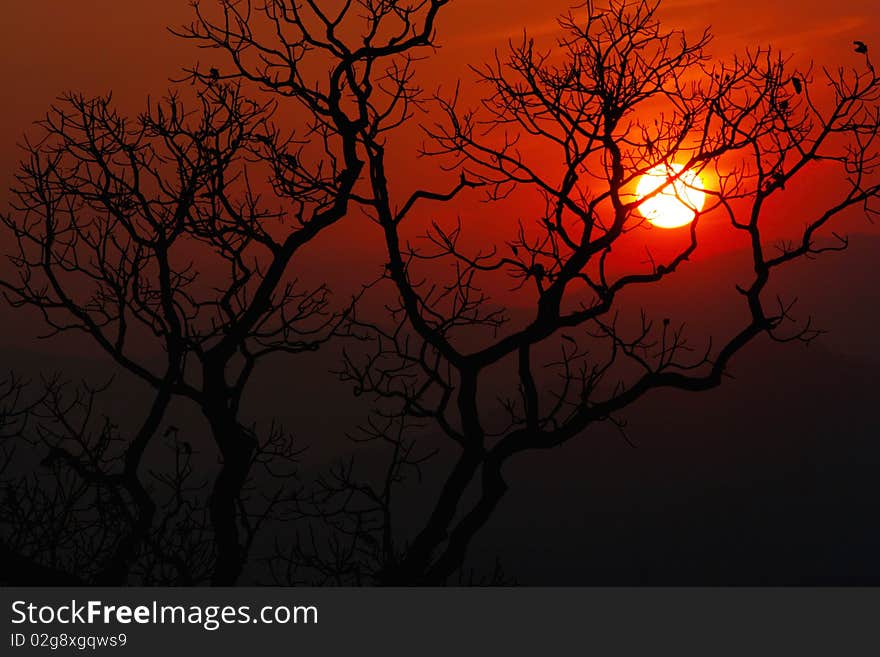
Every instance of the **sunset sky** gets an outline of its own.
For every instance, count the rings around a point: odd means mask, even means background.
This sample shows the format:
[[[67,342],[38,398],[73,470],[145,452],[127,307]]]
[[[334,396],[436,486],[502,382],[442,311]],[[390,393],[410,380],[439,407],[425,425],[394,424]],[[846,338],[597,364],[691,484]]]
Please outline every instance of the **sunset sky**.
[[[147,95],[159,96],[182,67],[198,60],[200,54],[189,44],[173,37],[165,28],[187,23],[193,14],[187,0],[155,0],[147,4],[102,0],[37,0],[7,4],[0,27],[0,63],[4,82],[0,90],[4,119],[0,128],[0,168],[6,181],[17,158],[15,145],[21,134],[62,91],[75,90],[91,94],[113,92],[124,108],[139,109]],[[880,50],[880,5],[872,0],[855,0],[833,3],[822,0],[806,0],[798,3],[769,0],[745,0],[739,3],[720,0],[666,0],[661,13],[668,27],[679,26],[695,32],[710,24],[717,38],[712,50],[719,55],[771,43],[805,61],[810,59],[833,65],[855,63],[850,41],[860,38]],[[535,36],[555,31],[555,16],[571,5],[571,0],[504,0],[456,0],[442,15],[438,32],[439,41],[444,47],[431,63],[423,66],[423,82],[451,83],[460,78],[469,79],[468,65],[478,63],[510,37],[519,35],[524,27]]]
[[[869,435],[878,425],[865,400],[870,385],[876,385],[877,259],[880,223],[871,224],[853,211],[840,231],[856,237],[851,253],[796,265],[779,277],[781,284],[801,298],[832,333],[810,352],[780,351],[773,372],[763,371],[763,356],[743,357],[744,382],[731,384],[732,393],[711,392],[705,402],[653,397],[643,416],[634,416],[635,435],[658,438],[635,456],[615,442],[581,471],[581,461],[556,456],[555,466],[573,482],[570,498],[546,518],[526,495],[504,511],[489,543],[507,544],[504,532],[519,533],[522,522],[547,523],[541,533],[550,549],[562,554],[560,572],[579,559],[568,536],[551,536],[556,516],[574,520],[580,542],[612,554],[620,548],[612,532],[605,547],[584,532],[576,513],[610,517],[601,501],[586,512],[578,504],[576,485],[627,489],[620,504],[640,510],[643,497],[662,507],[652,493],[677,477],[670,505],[681,504],[705,478],[739,480],[739,466],[758,479],[774,464],[800,462],[786,459],[797,446],[792,434],[812,436],[802,461],[819,464],[825,456],[819,440],[838,427],[834,409],[843,407],[856,437]],[[128,0],[22,0],[8,3],[0,27],[0,107],[0,210],[6,207],[20,151],[17,144],[60,94],[73,90],[90,96],[111,93],[123,113],[141,112],[147,99],[161,97],[184,67],[207,61],[207,54],[167,30],[190,22],[193,10],[187,0],[132,2]],[[710,25],[715,38],[708,52],[718,58],[769,44],[792,56],[794,66],[865,67],[865,59],[852,51],[855,38],[869,44],[874,61],[880,65],[880,2],[869,0],[831,2],[827,0],[664,0],[660,14],[666,28],[682,28],[695,36]],[[428,89],[450,90],[462,79],[465,100],[474,105],[479,97],[470,65],[480,65],[524,30],[551,45],[558,15],[571,6],[572,0],[453,0],[437,25],[440,51],[419,65],[419,82]],[[753,263],[741,257],[740,244],[728,243],[712,225],[706,227],[706,244],[673,285],[666,280],[644,304],[677,312],[711,332],[731,317],[727,299],[736,298],[737,267]],[[377,233],[363,220],[355,228],[334,226],[306,254],[306,263],[343,263],[328,278],[349,276],[354,287],[382,269],[386,258],[381,247],[367,250],[356,236]],[[287,384],[267,386],[256,405],[288,409],[291,390],[305,400],[301,426],[316,433],[327,430],[325,385],[338,384],[319,360],[314,382],[288,381],[282,368],[268,375]],[[423,184],[445,188],[451,176],[431,161],[414,162],[418,130],[416,121],[392,136],[389,160],[400,171],[393,181],[406,187]],[[815,170],[786,192],[769,221],[778,215],[798,229],[813,199],[829,191]],[[0,319],[13,315],[0,339],[0,352],[11,353],[13,344],[39,352],[28,317],[2,306]],[[442,210],[454,218],[459,211],[474,221],[476,242],[492,237],[497,223],[515,218],[497,213],[476,214],[467,202]],[[866,463],[878,458],[876,449],[857,442],[852,460]],[[509,542],[527,565],[532,545],[515,536]],[[758,425],[784,440],[774,447],[759,441]],[[549,485],[537,468],[521,475],[556,491],[556,477]],[[827,413],[811,418],[812,409],[835,393]],[[859,543],[865,563],[877,536]],[[850,476],[842,470],[828,476],[834,485]],[[654,536],[650,521],[632,532]],[[748,511],[738,507],[744,527],[751,522]],[[358,258],[369,258],[373,270],[360,267]],[[715,452],[707,446],[714,436],[722,446]],[[331,421],[347,421],[345,408]],[[614,482],[608,472],[625,474]],[[838,387],[836,378],[853,377]],[[760,540],[751,546],[760,554]]]
[[[186,0],[157,0],[147,5],[107,0],[86,0],[74,3],[61,0],[36,0],[11,4],[0,27],[0,62],[5,80],[0,91],[4,119],[0,125],[0,203],[5,205],[20,151],[16,145],[59,94],[70,90],[92,95],[111,93],[122,111],[133,115],[143,109],[147,98],[161,97],[184,67],[206,60],[207,54],[167,30],[190,22],[194,11]],[[872,53],[880,53],[880,5],[870,0],[835,3],[812,0],[797,3],[751,0],[737,3],[711,0],[665,0],[660,14],[666,28],[680,27],[695,36],[708,25],[716,36],[709,53],[720,58],[769,44],[791,54],[794,66],[805,68],[812,59],[818,65],[864,67],[864,59],[853,51],[852,41],[858,38],[872,45]],[[521,36],[523,29],[550,45],[557,29],[556,16],[571,6],[571,0],[507,0],[457,0],[442,12],[437,39],[442,49],[419,65],[419,82],[429,90],[449,91],[462,79],[465,103],[476,105],[482,88],[470,83],[475,76],[468,67],[486,62],[495,49],[504,50],[507,40]],[[399,170],[394,182],[406,188],[427,182],[442,189],[450,178],[432,161],[416,161],[414,155],[419,136],[418,118],[392,136],[389,159]],[[820,173],[809,171],[801,185],[783,195],[778,212],[799,227],[800,210],[809,210],[812,196],[826,193]],[[475,215],[467,204],[444,207],[441,212],[470,214],[476,229],[470,234],[479,242],[502,221],[508,229],[517,218],[497,212],[488,217]],[[708,223],[700,251],[703,256],[740,247]],[[843,230],[849,233],[880,234],[880,230],[852,211]],[[334,248],[349,257],[361,257],[358,239],[336,240]],[[359,237],[376,233],[357,220],[341,229]],[[279,116],[298,110],[290,105],[283,107]]]
[[[0,88],[4,119],[0,125],[0,205],[8,202],[8,189],[21,153],[16,144],[62,92],[78,91],[90,96],[112,92],[117,107],[132,115],[143,110],[147,98],[161,97],[184,67],[206,61],[207,54],[167,30],[190,22],[194,13],[187,0],[157,0],[148,6],[112,0],[86,0],[74,3],[61,0],[36,0],[11,4],[0,27],[0,65],[6,82]],[[709,53],[719,58],[769,44],[791,55],[795,67],[806,67],[811,59],[818,65],[864,67],[864,59],[853,51],[852,40],[861,38],[880,54],[880,5],[864,0],[833,4],[815,0],[796,3],[753,0],[735,3],[711,0],[665,0],[660,14],[666,28],[681,27],[695,37],[708,25],[716,36]],[[484,88],[473,84],[474,74],[468,67],[486,62],[496,49],[505,50],[508,39],[520,37],[523,30],[550,45],[557,32],[556,16],[571,7],[571,0],[507,0],[455,0],[440,16],[437,39],[442,49],[419,65],[419,80],[426,89],[447,92],[461,79],[464,101],[475,106]],[[407,189],[422,183],[444,188],[450,179],[433,161],[415,160],[415,149],[420,140],[418,117],[391,136],[390,161],[398,170],[393,182]],[[358,285],[384,262],[379,243],[375,249],[361,249],[362,238],[375,239],[378,234],[357,218],[327,233],[333,249],[349,261],[368,259],[362,270],[356,267],[335,268],[340,272],[359,271],[349,284]],[[463,203],[441,207],[450,219],[460,215],[474,228],[467,234],[478,243],[510,238],[509,230],[518,218],[501,210],[485,215],[485,205]],[[810,210],[812,196],[827,196],[821,173],[813,171],[780,198],[777,214],[795,229],[801,224],[801,212]],[[708,222],[696,260],[742,248],[741,237],[719,225]],[[870,224],[854,210],[840,230],[852,234],[880,234],[880,226]],[[706,277],[705,270],[685,274],[676,284],[687,290],[689,276],[695,280]],[[328,255],[320,245],[305,255],[326,263]],[[687,236],[680,232],[650,238],[671,243]],[[863,332],[858,318],[842,321],[858,335]],[[845,270],[831,267],[832,276],[848,277]],[[21,330],[14,339],[27,339],[30,330]],[[279,114],[298,111],[295,106],[286,105]],[[325,268],[320,273],[333,279],[336,275]],[[13,312],[15,323],[26,320]]]

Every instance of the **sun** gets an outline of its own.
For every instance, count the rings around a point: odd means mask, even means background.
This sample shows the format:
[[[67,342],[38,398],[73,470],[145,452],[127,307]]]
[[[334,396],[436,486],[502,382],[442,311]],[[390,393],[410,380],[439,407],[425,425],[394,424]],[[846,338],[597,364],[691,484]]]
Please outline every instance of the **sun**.
[[[672,229],[686,226],[693,222],[698,212],[702,210],[705,203],[705,195],[700,177],[693,171],[684,172],[674,183],[665,184],[669,177],[682,171],[683,166],[678,164],[657,166],[641,177],[637,186],[636,193],[637,199],[643,199],[659,188],[664,187],[659,193],[643,202],[639,207],[639,212],[653,225],[661,228]]]

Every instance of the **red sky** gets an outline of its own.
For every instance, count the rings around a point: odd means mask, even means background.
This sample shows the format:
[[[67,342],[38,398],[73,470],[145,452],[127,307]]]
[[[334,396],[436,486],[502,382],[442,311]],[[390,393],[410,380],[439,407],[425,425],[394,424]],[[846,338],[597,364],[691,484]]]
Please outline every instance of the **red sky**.
[[[124,111],[133,113],[142,109],[147,96],[160,96],[180,69],[206,56],[190,43],[173,37],[166,28],[188,22],[193,12],[187,0],[155,0],[145,3],[110,0],[33,0],[8,4],[0,29],[0,65],[5,82],[0,87],[0,106],[4,107],[0,131],[0,205],[5,204],[7,189],[19,155],[16,144],[32,122],[40,117],[59,94],[69,89],[97,95],[111,91]],[[856,0],[835,3],[819,0],[788,1],[758,0],[664,0],[662,14],[666,27],[680,27],[696,32],[710,24],[716,37],[711,51],[718,56],[770,43],[790,53],[799,61],[814,59],[818,64],[859,65],[860,59],[852,50],[852,39],[862,39],[880,54],[880,4],[873,0]],[[573,0],[454,0],[439,24],[438,39],[443,49],[421,68],[421,83],[430,89],[442,84],[449,89],[458,78],[473,79],[467,65],[484,61],[494,48],[503,48],[508,37],[519,35],[524,27],[532,34],[549,36],[555,26],[555,17],[572,4]],[[407,164],[410,177],[414,176],[410,156],[416,140],[403,139],[398,144],[397,162]],[[856,231],[869,230],[861,220],[851,228]],[[794,203],[804,203],[805,196],[797,193]]]
[[[16,160],[15,143],[32,120],[37,119],[58,94],[69,89],[98,94],[112,89],[119,100],[133,109],[140,107],[144,96],[160,94],[181,66],[194,62],[200,54],[189,44],[176,39],[164,28],[186,22],[192,13],[188,0],[153,0],[149,3],[114,0],[30,0],[6,4],[0,28],[0,69],[4,82],[0,87],[0,106],[4,107],[0,136],[0,167],[6,176]],[[856,37],[868,41],[880,52],[880,4],[873,0],[851,0],[833,3],[825,0],[778,1],[770,0],[666,0],[662,5],[667,24],[696,30],[710,23],[717,38],[714,50],[719,53],[770,42],[799,56],[833,64],[852,62],[851,43]],[[466,65],[482,58],[524,27],[534,34],[554,29],[554,17],[572,4],[572,0],[455,0],[444,14],[439,28],[439,40],[446,47],[424,72],[448,78],[467,77]]]
[[[803,436],[831,435],[832,429],[814,429],[812,425],[842,427],[829,448],[823,440],[821,458],[842,460],[850,453],[839,448],[867,436],[877,417],[866,401],[870,388],[859,379],[849,381],[849,361],[823,360],[821,350],[789,352],[782,366],[760,362],[737,383],[740,397],[719,396],[703,403],[659,399],[671,409],[637,418],[634,431],[649,447],[627,452],[617,462],[592,453],[582,458],[575,452],[548,451],[542,458],[557,458],[553,464],[530,462],[530,475],[560,486],[569,467],[572,481],[588,482],[625,473],[611,495],[593,497],[601,501],[621,499],[617,491],[630,487],[630,498],[622,498],[635,509],[671,499],[684,509],[686,504],[674,497],[654,496],[673,480],[707,482],[720,469],[711,463],[733,461],[731,472],[748,487],[750,480],[741,476],[735,450],[756,449],[755,463],[761,462],[763,450],[783,450],[790,469],[811,462],[800,454]],[[69,90],[94,95],[111,91],[124,111],[133,113],[143,109],[146,96],[161,96],[168,87],[168,80],[202,55],[191,44],[173,37],[165,28],[187,23],[193,13],[188,0],[6,0],[0,27],[0,108],[0,211],[4,209],[19,153],[15,145],[34,120],[39,119],[58,95]],[[866,0],[665,0],[662,14],[668,27],[681,27],[696,32],[711,24],[716,40],[711,52],[721,55],[770,43],[791,53],[800,62],[811,59],[832,66],[864,63],[852,51],[852,39],[866,40],[880,66],[880,1]],[[556,15],[578,0],[454,0],[439,24],[438,39],[444,49],[422,67],[423,85],[452,85],[457,78],[471,79],[467,64],[479,63],[525,27],[533,34],[550,34]],[[843,262],[850,254],[809,264],[809,276],[796,269],[786,277],[798,277],[804,306],[825,308],[816,323],[833,331],[827,343],[838,349],[851,348],[861,356],[876,355],[876,256],[862,242],[854,246],[848,270]],[[260,390],[259,408],[296,413],[297,426],[304,436],[330,434],[328,422],[361,421],[360,409],[349,397],[329,414],[325,410],[338,389],[325,361],[311,361],[315,377],[290,378],[284,359]],[[549,564],[559,558],[560,570],[575,562],[605,566],[607,562],[580,554],[566,562],[564,556],[597,540],[605,540],[601,523],[590,524],[590,539],[553,538],[585,518],[583,494],[567,495],[571,510],[529,515],[537,484],[522,488],[530,498],[511,502],[505,509],[517,514],[504,548],[527,550]],[[714,276],[707,276],[705,261],[685,273],[683,288],[668,288],[654,301],[677,309],[690,303],[688,289],[703,303],[698,307],[707,322],[721,323],[735,310],[727,306]],[[18,357],[33,367],[59,368],[61,360],[30,361],[31,355],[10,345],[32,348],[33,323],[0,302],[0,350],[7,360]],[[711,260],[710,273],[733,273],[740,264],[733,252]],[[70,371],[71,378],[91,372],[87,348],[68,350],[67,357],[83,371]],[[791,190],[792,208],[803,207],[820,188]],[[537,544],[520,540],[523,522],[534,523]],[[620,552],[620,536],[630,536],[615,525],[608,543]],[[847,227],[849,232],[880,231],[860,220]],[[764,519],[776,517],[762,499],[756,505]],[[802,398],[804,387],[797,387],[799,377],[815,387],[815,392]],[[497,216],[472,214],[475,223],[501,221]],[[865,381],[876,386],[876,367],[865,368]],[[829,514],[839,507],[824,498],[818,508]],[[627,539],[625,549],[642,550],[647,543]],[[594,515],[618,523],[619,514],[603,511]],[[693,524],[694,536],[703,537],[703,524]],[[734,295],[731,279],[725,279],[725,294]],[[700,451],[690,459],[679,457],[697,446]],[[362,248],[355,239],[348,239],[349,250]],[[774,431],[785,440],[762,440]],[[683,473],[693,462],[704,469]],[[681,484],[681,491],[698,490],[694,485]],[[751,516],[741,526],[754,531]],[[643,476],[654,486],[639,488]],[[705,418],[714,418],[722,425],[717,429]],[[811,383],[828,376],[822,387]],[[743,398],[740,407],[727,402]],[[95,379],[105,376],[96,366]],[[381,259],[381,249],[369,252]],[[806,534],[813,541],[821,532]],[[673,464],[671,471],[656,465]],[[362,274],[360,266],[347,269]],[[796,413],[792,423],[785,413]],[[857,414],[870,413],[870,421]]]

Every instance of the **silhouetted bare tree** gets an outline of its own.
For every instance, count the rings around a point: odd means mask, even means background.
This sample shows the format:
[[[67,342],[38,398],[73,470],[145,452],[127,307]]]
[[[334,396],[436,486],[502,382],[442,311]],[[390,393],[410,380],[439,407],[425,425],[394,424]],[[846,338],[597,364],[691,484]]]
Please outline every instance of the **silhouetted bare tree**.
[[[879,192],[880,81],[867,57],[854,69],[820,73],[831,93],[817,94],[814,70],[796,70],[769,48],[714,65],[707,56],[708,32],[693,40],[659,25],[653,0],[613,0],[601,8],[589,1],[561,19],[558,46],[545,52],[528,37],[476,73],[488,92],[478,110],[461,110],[458,97],[426,99],[415,79],[415,60],[435,47],[435,22],[449,0],[342,0],[336,3],[239,0],[195,4],[196,20],[177,32],[223,62],[188,70],[196,111],[174,95],[129,122],[114,111],[108,98],[65,97],[46,117],[19,173],[14,211],[2,220],[12,238],[17,279],[2,284],[13,305],[36,307],[51,333],[82,332],[153,391],[146,414],[131,429],[94,410],[99,390],[47,380],[38,398],[26,403],[13,379],[0,409],[4,496],[0,548],[6,580],[102,583],[236,583],[263,523],[274,520],[297,522],[266,559],[277,583],[430,584],[465,581],[465,554],[507,491],[502,468],[515,456],[568,443],[661,387],[700,392],[720,385],[735,355],[761,335],[780,341],[810,341],[819,334],[809,320],[795,322],[792,302],[770,298],[773,273],[791,262],[847,247],[831,225],[853,207],[871,214]],[[307,494],[291,476],[298,449],[282,430],[261,431],[241,416],[242,397],[258,363],[272,355],[311,351],[343,333],[361,341],[346,353],[338,376],[375,401],[375,411],[353,440],[388,448],[383,461],[365,477],[353,459],[331,471]],[[699,246],[700,226],[717,216],[750,244],[749,281],[737,281],[747,321],[696,351],[683,326],[630,311],[624,299],[631,290],[651,290],[683,268]],[[395,298],[378,320],[346,303],[334,308],[326,285],[304,290],[295,281],[299,254],[320,233],[360,209],[376,223],[388,251],[385,271],[365,291]],[[432,223],[425,248],[407,242],[420,217],[465,195],[484,194],[495,214],[532,214],[533,221],[516,223],[505,243],[475,250],[463,239],[469,223]],[[389,181],[390,133],[429,106],[442,115],[427,131],[423,155],[456,177],[441,189],[403,190]],[[705,195],[677,250],[636,264],[630,254],[645,247],[647,205],[671,184],[686,202],[696,190]],[[175,397],[199,406],[222,458],[215,477],[194,462],[192,446],[170,426],[163,435],[174,466],[147,473],[147,460]],[[814,165],[836,178],[793,240],[768,248],[767,216],[775,202]],[[439,450],[434,434],[454,453],[429,513],[412,532],[399,520],[400,499]],[[39,445],[42,461],[27,477],[10,477],[16,444]],[[510,281],[530,316],[517,321],[487,290]],[[635,194],[638,181],[659,171],[663,183],[649,194]],[[297,108],[279,128],[274,103]],[[274,489],[254,488],[256,465]]]
[[[314,238],[346,215],[365,161],[358,149],[362,131],[376,136],[399,125],[409,114],[412,51],[431,45],[434,21],[445,1],[425,3],[346,3],[332,20],[317,6],[270,2],[258,11],[247,3],[217,3],[220,15],[215,24],[197,3],[197,20],[180,35],[232,55],[234,71],[192,69],[198,110],[190,114],[176,94],[129,122],[113,110],[109,98],[64,97],[40,125],[40,136],[27,144],[28,160],[22,165],[13,213],[3,220],[19,248],[11,257],[20,277],[3,284],[14,306],[36,306],[52,333],[85,331],[122,367],[152,386],[156,396],[141,428],[125,445],[122,473],[86,469],[92,453],[85,438],[72,453],[57,444],[51,449],[84,480],[109,477],[130,495],[136,520],[97,581],[122,581],[155,520],[156,508],[138,474],[146,451],[175,395],[195,401],[210,425],[222,462],[208,501],[216,555],[211,581],[230,585],[240,576],[255,529],[266,512],[249,508],[242,494],[253,462],[266,457],[254,430],[240,418],[241,397],[258,361],[271,354],[312,351],[335,333],[347,311],[332,312],[327,287],[298,291],[291,273],[297,253]],[[246,99],[240,85],[244,79],[298,101],[307,111],[289,138],[272,123],[273,106]],[[273,29],[278,48],[262,48],[253,35],[262,29],[256,14]],[[268,442],[287,460],[293,449],[275,433]],[[280,209],[270,208],[260,198],[267,190]],[[401,91],[388,93],[389,81]],[[269,184],[253,184],[259,175]]]
[[[0,581],[21,585],[198,585],[212,581],[216,568],[216,550],[207,497],[213,472],[209,460],[172,425],[163,433],[162,444],[152,446],[153,457],[132,470],[132,445],[152,418],[148,415],[141,425],[123,429],[103,410],[114,406],[104,398],[110,383],[97,388],[55,377],[27,387],[12,377],[4,390],[7,402],[0,411],[3,425],[9,429],[0,436],[3,464],[0,480],[5,496],[0,501],[0,550],[5,558],[0,566]],[[239,493],[239,503],[247,509],[246,539],[253,542],[260,524],[273,519],[280,493],[265,503],[266,481],[289,478],[298,455],[287,434],[274,428],[261,437],[250,466],[251,480]]]
[[[355,321],[374,335],[376,350],[370,355],[351,354],[342,376],[399,414],[432,421],[458,451],[428,518],[407,545],[386,561],[379,580],[391,584],[441,584],[461,569],[471,540],[485,525],[508,489],[502,470],[511,458],[565,444],[603,422],[617,422],[618,414],[658,388],[704,391],[720,385],[735,355],[761,335],[780,341],[810,341],[819,334],[809,320],[795,321],[792,302],[772,297],[768,286],[775,272],[794,261],[845,248],[847,239],[832,231],[834,222],[853,207],[872,215],[880,189],[876,166],[880,163],[880,82],[870,62],[818,75],[828,90],[818,94],[814,71],[793,70],[786,59],[770,49],[756,50],[722,64],[707,56],[708,32],[691,41],[681,32],[662,29],[652,0],[613,0],[601,7],[589,1],[561,19],[558,47],[542,51],[531,38],[512,45],[508,55],[476,70],[488,93],[479,110],[460,110],[457,98],[438,99],[446,117],[430,128],[424,154],[460,168],[460,180],[444,193],[418,191],[397,201],[386,175],[386,145],[363,131],[373,194],[362,202],[383,230],[389,259],[386,275],[400,296],[392,314],[399,323]],[[684,327],[640,313],[628,316],[623,292],[652,286],[675,275],[696,251],[703,222],[724,217],[749,243],[751,279],[737,284],[748,320],[697,349]],[[419,200],[449,201],[467,187],[481,187],[498,210],[521,216],[534,208],[534,222],[519,223],[504,246],[469,249],[461,237],[468,224],[435,222],[427,233],[428,247],[413,246],[404,237],[404,229],[427,211]],[[631,254],[644,249],[647,224],[640,208],[672,184],[685,203],[696,174],[705,182],[706,207],[694,208],[685,243],[672,254],[635,264]],[[829,181],[822,200],[798,219],[804,226],[793,241],[767,246],[769,205],[815,164]],[[507,276],[530,309],[528,318],[518,323],[484,291],[498,284],[498,273]],[[659,168],[663,182],[651,194],[636,196],[636,183]],[[499,393],[499,378],[515,381],[512,391]],[[514,198],[516,208],[499,202]]]
[[[449,0],[356,1],[331,4],[312,2],[296,3],[274,0],[258,5],[245,0],[231,3],[196,3],[197,20],[177,33],[226,58],[222,65],[205,71],[197,68],[190,71],[194,80],[228,79],[253,83],[259,90],[304,109],[312,123],[312,135],[325,144],[342,135],[343,153],[353,175],[359,175],[368,157],[365,145],[378,143],[409,119],[424,100],[416,83],[414,66],[421,51],[433,49],[436,19]],[[297,516],[306,524],[293,543],[279,543],[273,563],[276,581],[286,583],[314,582],[359,584],[374,581],[394,554],[394,537],[390,520],[392,491],[410,472],[417,474],[425,456],[402,430],[403,418],[383,418],[355,439],[380,440],[391,446],[391,455],[377,485],[367,484],[354,479],[352,463],[343,464],[318,482],[317,490],[297,502]],[[364,202],[356,184],[350,198]],[[307,75],[314,71],[326,72],[323,81]]]
[[[199,111],[189,114],[175,95],[131,122],[116,114],[107,98],[66,97],[42,122],[40,140],[28,143],[29,159],[22,165],[13,213],[3,220],[19,249],[11,256],[20,278],[3,283],[13,304],[37,307],[52,334],[78,330],[91,336],[118,364],[150,385],[156,392],[146,419],[126,446],[122,473],[111,474],[96,468],[89,477],[119,479],[135,503],[138,520],[131,536],[122,541],[101,579],[123,582],[157,510],[138,475],[146,448],[157,433],[174,394],[192,399],[203,410],[222,456],[222,467],[214,482],[209,502],[216,547],[215,583],[235,581],[245,557],[252,512],[241,495],[251,466],[261,450],[255,432],[239,418],[240,399],[258,360],[272,353],[313,350],[332,333],[338,318],[328,310],[327,289],[298,291],[284,273],[292,254],[271,233],[285,222],[285,213],[260,208],[244,165],[257,154],[270,165],[273,176],[283,176],[294,165],[284,163],[289,145],[270,124],[271,108],[246,100],[235,86],[212,85],[199,92]],[[296,166],[296,184],[313,188],[312,197],[302,195],[300,209],[328,204],[323,178],[309,179],[309,170]],[[64,456],[71,467],[89,452],[82,438],[79,452]]]

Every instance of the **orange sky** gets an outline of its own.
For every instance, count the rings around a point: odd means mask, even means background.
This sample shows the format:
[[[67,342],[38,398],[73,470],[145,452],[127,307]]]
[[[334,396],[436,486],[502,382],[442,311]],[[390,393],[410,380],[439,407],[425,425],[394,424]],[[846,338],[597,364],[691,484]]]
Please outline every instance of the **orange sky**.
[[[798,288],[804,309],[825,308],[815,323],[833,331],[816,349],[783,352],[785,360],[756,361],[731,385],[740,387],[696,403],[669,396],[658,397],[643,417],[633,413],[633,433],[641,449],[630,451],[619,437],[582,444],[590,452],[548,450],[532,463],[520,497],[512,499],[502,512],[518,516],[486,543],[504,537],[507,551],[528,550],[562,572],[573,563],[608,565],[600,556],[606,542],[625,563],[630,549],[660,562],[676,536],[696,536],[715,548],[701,515],[686,515],[687,493],[721,504],[710,509],[721,525],[751,485],[756,499],[777,484],[792,496],[755,500],[756,516],[734,516],[734,526],[773,536],[764,526],[787,499],[794,502],[814,473],[850,472],[839,465],[850,459],[858,474],[873,485],[876,451],[857,452],[855,445],[869,444],[877,416],[868,402],[878,368],[824,355],[825,346],[865,358],[876,358],[877,295],[875,239],[853,244],[852,260],[830,256],[782,274],[784,290]],[[5,0],[0,27],[0,108],[0,213],[4,210],[19,154],[16,144],[59,94],[69,90],[94,95],[111,91],[125,113],[142,111],[146,97],[164,95],[170,78],[205,55],[165,29],[188,22],[193,14],[188,0]],[[698,32],[711,23],[716,39],[711,51],[718,55],[771,43],[798,58],[832,66],[865,63],[852,52],[852,39],[865,40],[880,66],[880,0],[664,0],[664,25]],[[438,39],[443,49],[420,69],[424,87],[452,86],[457,78],[472,79],[467,67],[480,62],[525,27],[533,34],[550,34],[556,15],[578,0],[454,0],[439,22]],[[729,244],[701,240],[700,255],[645,303],[650,313],[692,323],[695,348],[702,349],[703,335],[743,321],[741,298],[732,286],[741,267],[751,265]],[[285,359],[257,383],[255,414],[279,411],[307,441],[363,420],[361,407],[349,397],[335,397],[339,386],[324,351],[305,362],[309,377],[291,377]],[[107,370],[90,341],[78,334],[39,344],[33,338],[36,313],[13,311],[0,298],[0,347],[5,367],[47,371],[67,366],[70,378],[91,377],[94,383],[106,381]],[[842,526],[847,530],[827,554],[837,555],[857,530],[876,538],[876,525],[865,529],[873,497],[862,495],[862,481],[821,480],[830,486],[806,492],[822,502],[801,507],[811,514],[801,537],[819,545]],[[335,267],[356,286],[382,271],[383,248],[365,249],[357,239],[335,240],[354,223],[340,222],[306,253],[320,264],[304,275],[329,276],[324,246],[344,251],[335,262],[376,257],[373,273],[361,266]],[[482,210],[471,203],[449,208],[477,226],[477,239],[511,216]],[[825,189],[811,183],[790,186],[782,214],[791,219]],[[411,164],[414,128],[406,128],[393,156],[412,182],[432,163]],[[653,510],[668,502],[673,529],[654,552],[632,537],[657,539]],[[858,494],[861,523],[824,519]],[[543,513],[533,513],[549,480],[552,491],[569,500]],[[123,379],[117,416],[141,402]],[[880,232],[860,218],[844,228],[844,232]],[[523,536],[523,523],[538,527],[536,543],[509,538]],[[787,511],[778,515],[780,533],[796,525]],[[732,534],[736,546],[763,546],[759,540]],[[760,464],[785,461],[772,478]],[[584,520],[589,539],[568,531]],[[318,459],[325,454],[335,442],[318,440]],[[683,559],[705,544],[695,543],[674,556]],[[562,477],[566,472],[585,488],[569,488]],[[703,481],[728,492],[707,496]],[[592,508],[581,492],[600,493]],[[615,523],[605,536],[602,518]],[[662,235],[665,240],[682,239],[679,233]],[[833,559],[845,573],[847,559]],[[619,443],[624,457],[609,451]],[[796,538],[774,547],[796,545]],[[337,299],[346,291],[333,287]]]
[[[181,66],[194,62],[200,54],[190,44],[175,39],[164,28],[186,22],[192,14],[188,0],[153,0],[149,3],[112,0],[31,0],[6,4],[0,27],[0,68],[4,82],[0,87],[3,120],[0,130],[0,166],[6,173],[15,159],[14,145],[22,132],[58,94],[69,89],[98,94],[112,89],[120,101],[136,109],[147,94],[159,94]],[[666,0],[663,5],[667,24],[697,29],[710,23],[717,37],[716,52],[771,42],[802,57],[811,56],[820,62],[843,63],[850,61],[852,38],[864,39],[880,51],[880,4],[873,0],[851,0],[833,3],[823,0],[780,1],[768,0]],[[426,72],[454,78],[467,75],[466,64],[480,61],[484,55],[526,26],[534,34],[554,28],[554,17],[571,4],[573,0],[455,0],[442,17],[438,40],[446,47]]]
[[[124,112],[139,112],[147,95],[160,96],[180,69],[206,56],[188,43],[171,36],[165,27],[185,24],[193,16],[188,0],[155,0],[145,3],[111,0],[33,0],[8,4],[0,28],[0,65],[5,80],[0,89],[4,120],[0,124],[0,205],[5,204],[8,188],[19,154],[16,144],[29,126],[61,92],[73,89],[91,95],[111,91]],[[880,3],[870,0],[831,3],[821,0],[788,1],[758,0],[664,0],[662,15],[666,26],[697,31],[710,24],[717,39],[711,51],[718,55],[770,43],[792,53],[799,61],[812,58],[822,65],[857,64],[851,43],[854,38],[865,40],[880,54]],[[531,33],[548,35],[555,27],[555,16],[572,4],[572,0],[455,0],[442,16],[437,36],[444,49],[421,67],[422,84],[432,89],[441,84],[448,88],[459,78],[472,79],[466,66],[484,61],[494,48],[503,48],[508,37],[518,35],[525,26]],[[412,171],[409,151],[417,141],[404,139],[396,154],[398,162],[406,162]],[[854,229],[865,230],[864,221]]]

